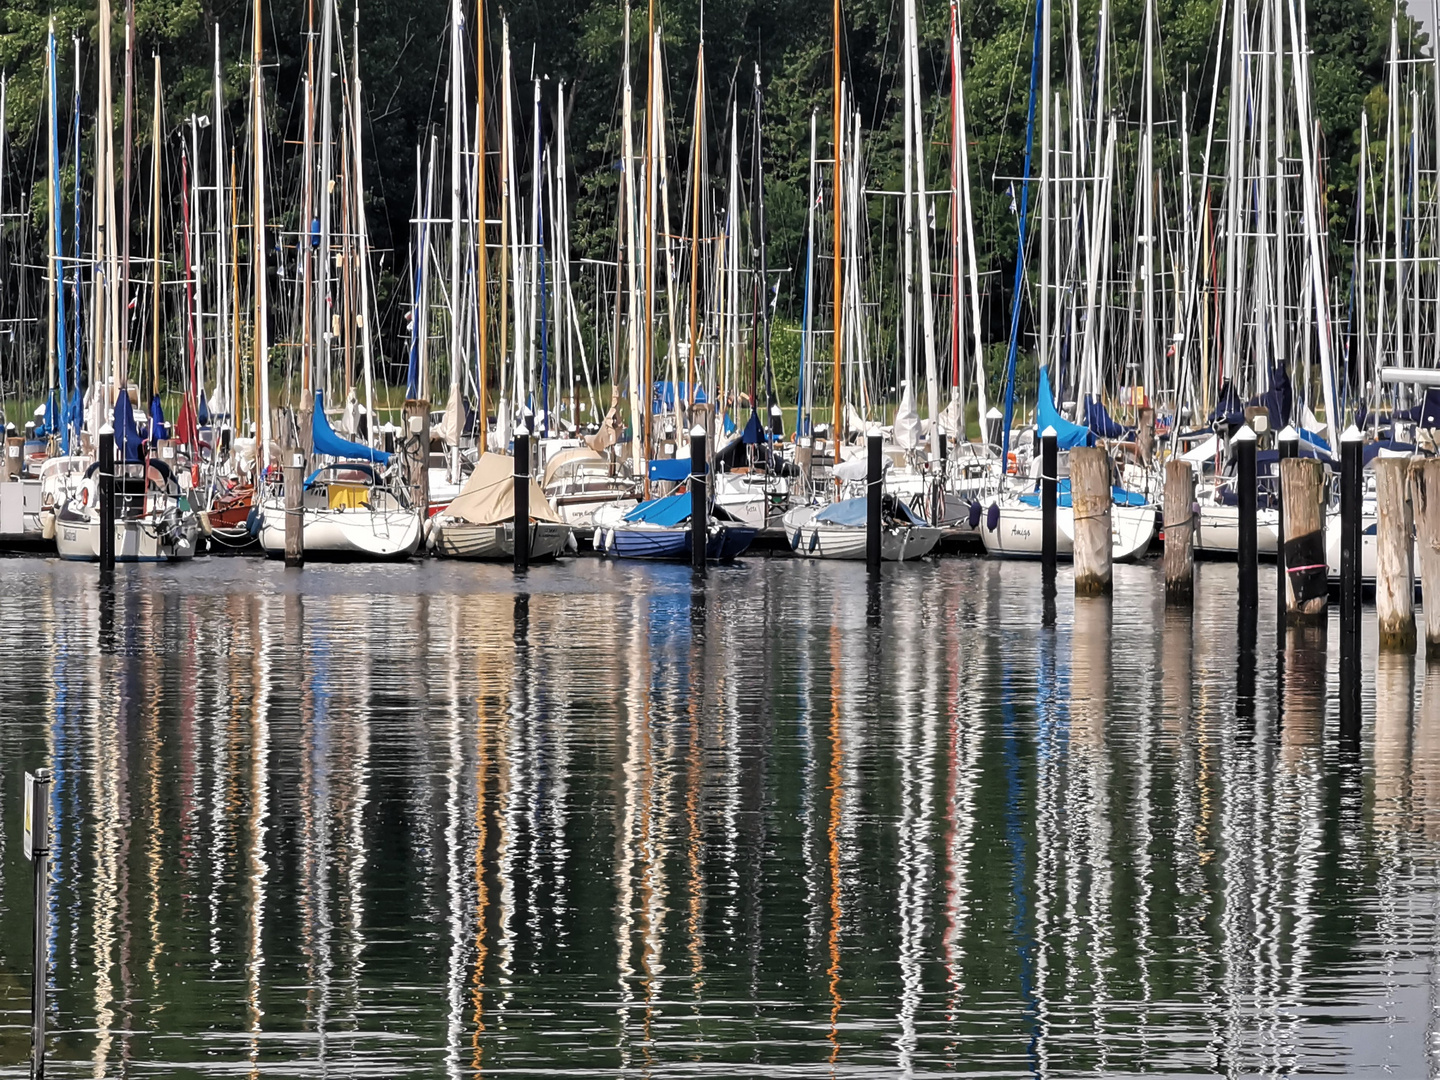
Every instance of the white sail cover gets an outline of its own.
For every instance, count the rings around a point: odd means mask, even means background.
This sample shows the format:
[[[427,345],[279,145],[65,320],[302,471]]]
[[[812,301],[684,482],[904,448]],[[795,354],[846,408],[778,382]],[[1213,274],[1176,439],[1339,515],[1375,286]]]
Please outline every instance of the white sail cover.
[[[477,525],[499,525],[514,519],[514,458],[485,452],[459,493],[443,513],[448,516]],[[532,520],[559,523],[560,519],[546,498],[541,487],[532,475],[529,481],[529,509]]]
[[[909,450],[917,447],[921,436],[921,426],[920,419],[911,388],[907,382],[895,415],[892,437],[893,444],[902,449]]]

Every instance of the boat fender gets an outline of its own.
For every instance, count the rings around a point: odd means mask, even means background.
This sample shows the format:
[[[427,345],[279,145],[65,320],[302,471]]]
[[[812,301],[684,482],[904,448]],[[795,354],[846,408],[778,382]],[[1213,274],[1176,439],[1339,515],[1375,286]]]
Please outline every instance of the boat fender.
[[[977,500],[972,500],[969,504],[968,515],[969,527],[973,530],[977,528],[982,520],[983,510],[981,503]]]
[[[614,547],[616,538],[616,530],[613,528],[609,530],[606,542],[605,549],[608,553],[612,551]]]
[[[567,531],[565,542],[563,546],[565,550],[578,554],[579,550],[578,541],[573,530]]]
[[[812,533],[809,546],[809,551],[813,553],[818,546],[818,529],[814,529]]]
[[[992,532],[997,531],[1000,519],[1000,511],[998,503],[993,502],[988,509],[986,520],[986,525],[988,530]]]
[[[246,530],[249,536],[258,538],[263,527],[263,520],[258,506],[252,505],[246,520]]]
[[[791,541],[792,550],[797,550],[800,548],[802,537],[802,530],[798,528],[795,531]]]

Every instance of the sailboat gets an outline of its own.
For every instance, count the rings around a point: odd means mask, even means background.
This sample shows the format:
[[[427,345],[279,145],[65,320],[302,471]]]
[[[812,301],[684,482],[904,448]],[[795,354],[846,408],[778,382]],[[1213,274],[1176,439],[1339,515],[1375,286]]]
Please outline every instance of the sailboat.
[[[343,439],[334,430],[324,412],[322,389],[316,391],[312,424],[312,437],[315,457],[335,459],[313,470],[304,480],[302,519],[303,548],[307,557],[374,560],[405,559],[416,551],[422,536],[421,511],[411,504],[404,487],[392,481],[389,453]],[[264,498],[259,512],[261,546],[269,557],[284,557],[287,505],[284,491],[272,491]]]
[[[429,546],[438,554],[447,557],[473,559],[508,559],[513,557],[515,540],[514,458],[494,453],[484,453],[467,479],[458,496],[431,519]],[[533,477],[529,479],[530,559],[537,560],[557,557],[572,541],[572,530],[549,503],[540,486]]]

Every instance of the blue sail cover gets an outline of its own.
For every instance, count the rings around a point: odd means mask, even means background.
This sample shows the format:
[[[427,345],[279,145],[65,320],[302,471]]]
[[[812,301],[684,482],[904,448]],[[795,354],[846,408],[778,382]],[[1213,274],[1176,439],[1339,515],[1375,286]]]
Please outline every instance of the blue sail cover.
[[[1270,369],[1270,389],[1249,399],[1245,404],[1252,407],[1261,405],[1267,409],[1272,429],[1278,431],[1290,424],[1293,407],[1293,387],[1288,373],[1283,366],[1275,366]],[[1243,408],[1240,415],[1243,421]]]
[[[166,438],[168,430],[161,400],[158,394],[152,396],[149,408],[150,428],[150,436],[152,441],[162,440]]]
[[[660,527],[672,528],[681,525],[689,520],[691,509],[691,497],[688,493],[667,496],[663,498],[642,502],[625,516],[624,521],[629,524],[647,524]]]
[[[837,501],[822,510],[812,519],[814,523],[837,526],[862,528],[867,525],[868,513],[867,499],[862,497]],[[917,516],[907,504],[897,498],[892,507],[894,516],[913,526],[922,526],[926,524],[923,519]]]
[[[1048,427],[1053,427],[1057,435],[1057,444],[1060,449],[1068,449],[1089,445],[1091,433],[1087,427],[1072,423],[1062,418],[1054,405],[1046,367],[1041,366],[1039,370],[1039,382],[1037,404],[1037,428],[1042,433]]]
[[[757,445],[765,440],[765,434],[756,411],[752,408],[749,419],[746,424],[742,437],[743,443],[747,445]]]
[[[692,474],[692,464],[690,458],[677,458],[673,459],[652,459],[649,463],[649,477],[652,481],[679,482],[688,480]]]
[[[341,438],[334,430],[324,412],[322,392],[317,390],[314,397],[314,409],[312,419],[313,450],[317,454],[349,459],[374,461],[383,467],[390,465],[391,455],[383,451]]]
[[[116,400],[113,417],[114,436],[117,460],[122,463],[140,462],[141,438],[135,421],[128,393],[122,390]]]
[[[1232,381],[1228,377],[1222,384],[1216,405],[1207,418],[1209,423],[1221,423],[1238,426],[1244,422],[1244,405],[1235,389]]]
[[[1102,400],[1087,395],[1085,403],[1086,422],[1092,433],[1098,437],[1109,439],[1135,439],[1136,432],[1134,428],[1126,428],[1111,417]]]

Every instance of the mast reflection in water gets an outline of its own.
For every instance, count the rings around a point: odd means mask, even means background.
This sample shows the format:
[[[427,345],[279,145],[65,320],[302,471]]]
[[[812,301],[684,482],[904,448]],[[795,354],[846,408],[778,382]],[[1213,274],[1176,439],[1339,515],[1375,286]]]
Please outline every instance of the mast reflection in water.
[[[1059,1076],[1083,1073],[1430,1074],[1440,952],[1440,668],[1368,648],[1360,748],[1338,737],[1338,631],[1318,626],[1274,635],[1274,604],[1261,592],[1258,623],[1237,634],[1234,567],[1201,565],[1194,613],[1165,609],[1158,566],[1117,567],[1113,598],[1074,601],[1063,571],[1048,624],[1038,567],[958,560],[884,569],[876,621],[863,567],[755,559],[692,585],[688,569],[583,561],[531,570],[520,591],[507,569],[433,564],[374,569],[202,560],[183,568],[122,567],[104,607],[89,569],[46,560],[8,562],[1,670],[0,1076],[23,1076],[28,1046],[30,879],[19,841],[22,770],[55,769],[51,1076],[419,1075],[682,1072],[746,1076],[787,1064],[808,1074],[941,1071]]]

